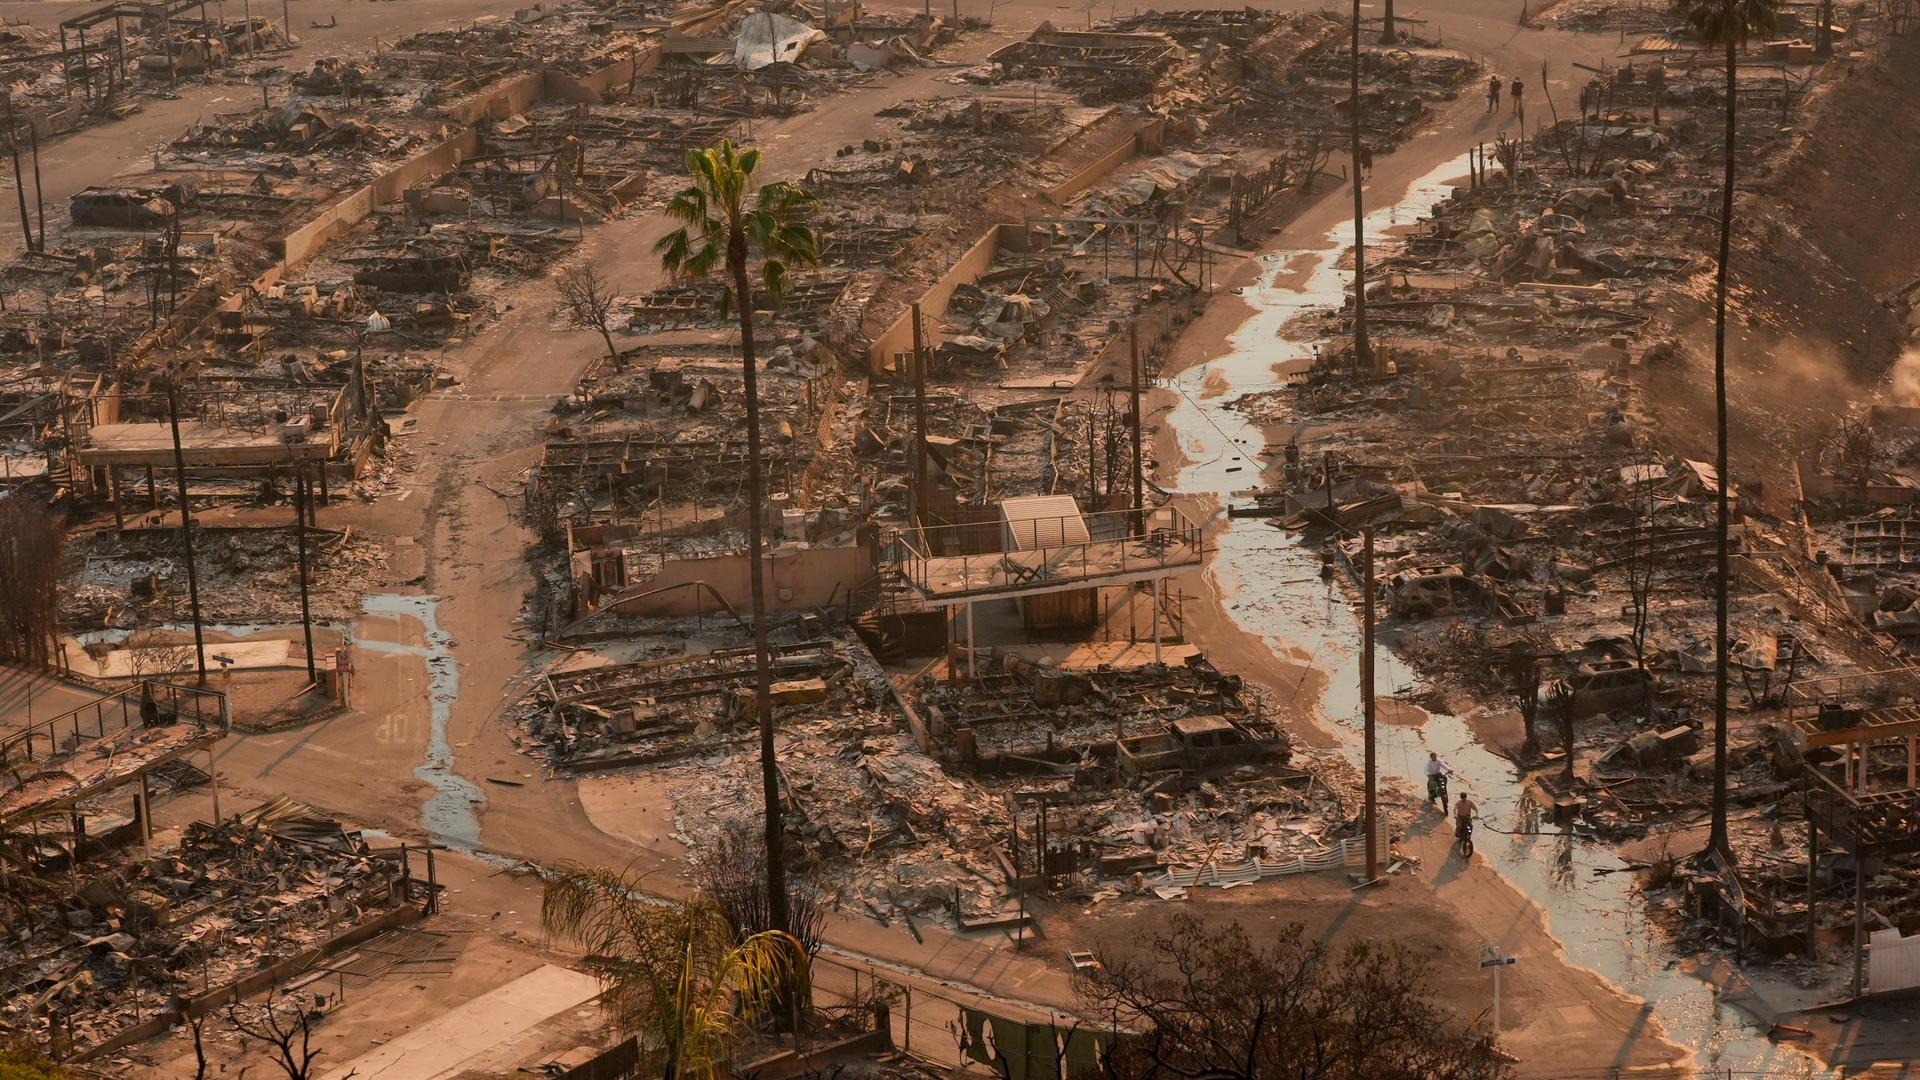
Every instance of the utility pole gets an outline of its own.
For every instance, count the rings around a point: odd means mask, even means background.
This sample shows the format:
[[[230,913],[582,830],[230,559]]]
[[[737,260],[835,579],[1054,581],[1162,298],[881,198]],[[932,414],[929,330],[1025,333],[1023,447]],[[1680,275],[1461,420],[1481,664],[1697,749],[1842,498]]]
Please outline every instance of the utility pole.
[[[198,594],[197,573],[191,528],[190,507],[178,412],[178,403],[174,372],[169,370],[166,379],[166,388],[181,516],[181,528],[189,585],[190,608],[194,634],[199,685],[205,686],[207,680],[206,658]]]
[[[173,206],[169,222],[166,250],[168,273],[169,302],[168,313],[170,318],[174,315],[177,307],[178,281],[178,249],[181,233],[181,225],[180,218],[183,207]]]
[[[1393,0],[1385,0],[1384,25],[1384,30],[1380,40],[1382,44],[1392,44],[1396,42],[1397,38]]]
[[[1361,693],[1363,709],[1365,786],[1363,822],[1365,831],[1366,882],[1376,881],[1380,877],[1377,844],[1377,790],[1374,667],[1375,660],[1374,561],[1374,531],[1370,525],[1363,529],[1363,652],[1361,672]]]
[[[29,135],[35,190],[35,202],[38,221],[38,249],[43,252],[46,250],[44,196],[38,152],[37,130],[30,119],[27,126]]]
[[[1366,315],[1365,278],[1364,207],[1362,190],[1361,163],[1360,37],[1360,1],[1353,0],[1351,32],[1352,59],[1350,73],[1351,135],[1351,167],[1353,187],[1355,250],[1355,299],[1354,350],[1356,367],[1371,373],[1371,350],[1368,343]]]
[[[309,561],[307,535],[307,515],[311,496],[303,465],[295,463],[295,528],[297,544],[301,607],[304,639],[310,683],[318,684],[318,678],[313,639],[309,592]]]
[[[918,512],[924,489],[927,439],[925,369],[923,359],[922,316],[919,302],[912,305],[912,353],[911,370],[914,388],[915,431],[912,450],[909,528],[916,531],[919,527]]]
[[[28,251],[37,250],[27,208],[22,164],[18,146],[15,112],[12,96],[9,92],[5,97],[9,149],[11,154],[24,242]]]
[[[1132,491],[1133,527],[1136,535],[1144,535],[1144,469],[1142,424],[1141,373],[1137,321],[1129,325],[1131,370],[1130,403],[1132,431]]]

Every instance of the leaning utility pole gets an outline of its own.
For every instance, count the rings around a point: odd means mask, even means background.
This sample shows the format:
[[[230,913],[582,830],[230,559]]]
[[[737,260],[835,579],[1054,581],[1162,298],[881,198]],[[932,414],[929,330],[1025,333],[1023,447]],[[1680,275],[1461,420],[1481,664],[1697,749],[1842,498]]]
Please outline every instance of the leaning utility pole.
[[[170,370],[166,378],[166,391],[171,429],[178,494],[181,505],[181,528],[189,586],[190,609],[194,633],[198,677],[200,685],[205,685],[207,678],[206,659],[198,595],[197,574],[191,528],[190,507],[178,413],[177,391],[173,374]]]
[[[8,130],[8,143],[11,156],[24,242],[28,251],[35,250],[34,236],[29,217],[26,199],[22,163],[18,145],[14,105],[11,94],[5,94],[6,115]]]
[[[35,188],[35,203],[38,222],[38,250],[44,252],[46,247],[44,200],[44,190],[41,175],[38,147],[37,131],[30,118],[27,126],[29,137]]]
[[[309,561],[307,535],[307,519],[311,496],[303,465],[295,463],[295,528],[297,544],[301,610],[308,671],[311,683],[319,683],[314,648],[309,593]]]
[[[1353,0],[1351,31],[1352,58],[1350,75],[1351,137],[1351,167],[1353,187],[1355,250],[1355,294],[1354,357],[1356,368],[1371,374],[1371,351],[1368,341],[1366,316],[1365,278],[1364,211],[1361,170],[1362,147],[1360,117],[1361,108],[1360,95],[1360,2]]]
[[[1130,406],[1132,430],[1132,514],[1134,531],[1138,535],[1144,535],[1144,461],[1142,447],[1142,423],[1141,372],[1138,342],[1138,322],[1130,324],[1130,349],[1131,365]]]
[[[1365,831],[1366,881],[1371,882],[1379,878],[1377,831],[1376,716],[1374,677],[1375,654],[1374,553],[1374,531],[1370,525],[1363,529],[1363,651],[1361,673],[1361,693],[1363,710],[1365,779],[1363,825]]]

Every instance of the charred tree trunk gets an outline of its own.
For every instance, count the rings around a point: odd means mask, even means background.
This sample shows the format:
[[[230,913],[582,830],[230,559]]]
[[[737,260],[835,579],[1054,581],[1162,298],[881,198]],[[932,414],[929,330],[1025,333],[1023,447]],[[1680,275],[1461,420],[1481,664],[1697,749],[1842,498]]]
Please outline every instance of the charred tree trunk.
[[[1726,92],[1724,172],[1715,299],[1715,338],[1714,383],[1716,418],[1716,466],[1719,475],[1716,508],[1714,770],[1709,851],[1717,851],[1731,866],[1732,858],[1727,826],[1727,710],[1729,687],[1728,620],[1730,557],[1729,544],[1729,470],[1726,374],[1726,331],[1728,280],[1736,166],[1736,120],[1737,106],[1736,35],[1728,33],[1726,43]]]
[[[765,585],[764,517],[766,510],[756,366],[753,340],[751,290],[748,272],[748,246],[745,232],[736,224],[728,239],[727,255],[740,321],[748,454],[748,536],[751,608],[754,626],[755,666],[755,708],[759,733],[764,806],[769,929],[789,931],[788,897],[785,876],[784,839],[771,704],[771,681]]]

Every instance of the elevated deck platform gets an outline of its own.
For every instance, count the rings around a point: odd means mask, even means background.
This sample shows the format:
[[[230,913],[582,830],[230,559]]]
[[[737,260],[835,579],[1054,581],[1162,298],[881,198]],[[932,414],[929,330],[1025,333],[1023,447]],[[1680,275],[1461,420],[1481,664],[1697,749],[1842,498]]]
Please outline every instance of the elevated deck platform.
[[[145,680],[71,711],[33,725],[0,741],[0,822],[66,810],[97,795],[131,783],[141,782],[154,769],[216,744],[231,726],[224,693]]]
[[[1076,589],[1119,586],[1164,578],[1202,565],[1204,556],[1203,528],[1170,506],[1135,514],[1129,511],[1063,516],[1056,522],[1024,521],[1003,535],[1002,550],[971,554],[932,554],[948,547],[944,529],[923,529],[918,540],[901,533],[896,539],[901,556],[899,571],[924,604],[931,607],[945,607],[982,600],[1033,596]]]
[[[198,420],[181,420],[182,455],[189,467],[283,464],[293,460],[325,460],[335,447],[328,441],[286,441],[277,430],[248,430],[214,425]],[[175,461],[171,426],[165,422],[102,424],[91,428],[89,445],[79,448],[77,455],[86,466],[151,466],[171,468]]]

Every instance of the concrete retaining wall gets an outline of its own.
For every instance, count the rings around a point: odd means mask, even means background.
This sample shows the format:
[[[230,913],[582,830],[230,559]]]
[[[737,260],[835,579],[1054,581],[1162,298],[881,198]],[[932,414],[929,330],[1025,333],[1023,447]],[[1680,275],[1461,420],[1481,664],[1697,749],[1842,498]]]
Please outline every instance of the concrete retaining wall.
[[[959,260],[918,299],[923,313],[924,345],[929,349],[944,338],[933,327],[937,325],[953,292],[960,284],[970,284],[991,265],[999,249],[1026,250],[1026,235],[1019,225],[999,224],[988,230]],[[1100,181],[1137,155],[1158,153],[1164,140],[1165,120],[1154,118],[1144,122],[1084,168],[1046,192],[1046,197],[1057,204]],[[895,357],[912,353],[911,308],[907,309],[871,343],[868,352],[869,373],[880,377],[887,372]],[[1044,156],[1050,156],[1072,140],[1068,139],[1048,150]]]
[[[545,72],[533,72],[487,87],[446,107],[446,112],[457,124],[470,125],[488,119],[504,119],[540,101],[545,93],[546,77]]]
[[[553,71],[546,72],[544,94],[547,99],[592,104],[601,102],[608,91],[618,87],[624,90],[630,82],[655,70],[660,63],[661,49],[657,43],[649,43],[629,57],[584,76],[576,77]]]
[[[1088,189],[1118,169],[1121,165],[1135,157],[1157,154],[1164,142],[1165,122],[1164,118],[1154,118],[1144,122],[1119,144],[1073,175],[1046,191],[1047,198],[1057,204],[1061,204]]]
[[[935,329],[954,291],[962,284],[970,284],[989,268],[1002,247],[1025,247],[1022,226],[1004,223],[993,226],[962,255],[958,261],[919,298],[923,319],[924,346],[930,349],[942,338]],[[869,346],[869,372],[878,377],[887,371],[895,356],[911,354],[912,348],[912,311],[909,307]]]
[[[283,274],[286,267],[310,257],[335,236],[347,231],[371,214],[379,206],[399,199],[408,188],[420,181],[446,173],[477,151],[480,141],[478,130],[469,128],[412,158],[323,209],[302,225],[274,241],[273,245],[283,265],[275,269]]]

